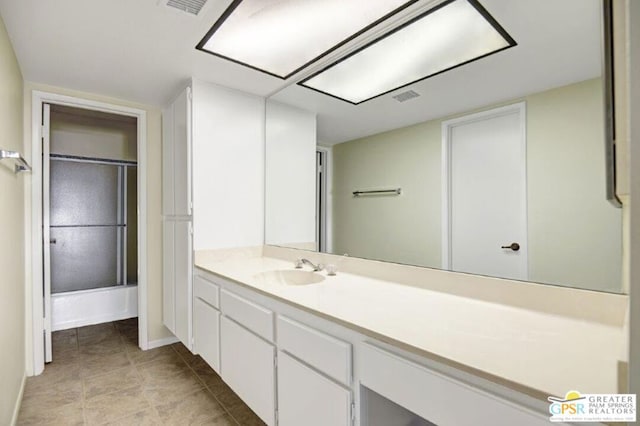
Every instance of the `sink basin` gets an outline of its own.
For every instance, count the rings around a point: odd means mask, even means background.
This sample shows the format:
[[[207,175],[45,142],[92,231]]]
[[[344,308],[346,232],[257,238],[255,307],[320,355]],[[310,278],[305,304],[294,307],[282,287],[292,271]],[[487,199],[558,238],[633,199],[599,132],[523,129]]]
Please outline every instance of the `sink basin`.
[[[265,283],[272,284],[295,285],[304,285],[320,283],[325,280],[325,277],[315,272],[302,270],[275,270],[259,273],[253,277]]]

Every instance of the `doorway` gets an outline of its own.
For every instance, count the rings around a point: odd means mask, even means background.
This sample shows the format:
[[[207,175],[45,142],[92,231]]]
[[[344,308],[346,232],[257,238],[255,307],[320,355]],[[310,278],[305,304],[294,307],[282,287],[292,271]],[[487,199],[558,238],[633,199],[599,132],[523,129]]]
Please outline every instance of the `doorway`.
[[[442,123],[443,145],[443,246],[442,256],[444,269],[483,275],[496,276],[513,279],[526,280],[528,275],[527,238],[526,133],[526,111],[524,102],[446,121]]]
[[[48,130],[42,139],[43,163],[43,230],[44,286],[45,300],[50,300],[47,318],[48,329],[54,331],[137,317],[137,133],[137,118],[53,104],[43,104],[43,125]],[[45,361],[52,361],[50,338],[47,332],[45,347]]]
[[[142,110],[51,93],[34,91],[32,97],[32,158],[40,158],[32,174],[31,199],[32,282],[33,374],[40,374],[44,369],[45,361],[51,361],[51,331],[59,330],[138,316],[138,347],[148,349],[146,305],[146,181],[146,112]]]
[[[316,239],[316,245],[315,250],[319,252],[327,252],[327,204],[328,162],[328,150],[318,148],[316,151]]]

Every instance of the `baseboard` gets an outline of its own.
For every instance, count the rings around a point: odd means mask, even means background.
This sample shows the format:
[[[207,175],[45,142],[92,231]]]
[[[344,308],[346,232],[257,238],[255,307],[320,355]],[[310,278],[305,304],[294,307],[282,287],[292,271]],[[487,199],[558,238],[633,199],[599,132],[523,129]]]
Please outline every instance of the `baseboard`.
[[[152,349],[168,345],[179,342],[178,338],[174,336],[170,336],[165,338],[151,341],[148,342],[148,349]]]
[[[12,417],[11,422],[10,424],[13,426],[17,424],[20,409],[24,393],[25,386],[27,377],[25,372],[23,376],[19,392],[16,400]]]

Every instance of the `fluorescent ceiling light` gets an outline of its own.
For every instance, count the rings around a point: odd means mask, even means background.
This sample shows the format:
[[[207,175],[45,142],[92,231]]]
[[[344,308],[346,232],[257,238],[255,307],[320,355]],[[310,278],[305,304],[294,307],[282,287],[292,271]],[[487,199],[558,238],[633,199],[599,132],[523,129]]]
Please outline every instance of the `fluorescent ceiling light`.
[[[287,78],[391,16],[419,0],[348,0],[235,0],[195,48],[281,78]]]
[[[354,104],[358,104],[416,82],[516,45],[515,41],[476,0],[451,0],[443,3],[359,49],[299,83],[301,85]]]

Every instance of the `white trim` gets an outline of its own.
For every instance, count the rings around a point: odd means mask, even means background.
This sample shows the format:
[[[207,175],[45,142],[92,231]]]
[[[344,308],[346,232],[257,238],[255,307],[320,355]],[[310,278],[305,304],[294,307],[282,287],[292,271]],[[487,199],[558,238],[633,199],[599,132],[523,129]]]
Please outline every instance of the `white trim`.
[[[50,256],[51,252],[50,239],[50,168],[50,105],[46,104],[40,110],[42,114],[41,119],[42,160],[42,206],[41,210],[43,213],[42,217],[44,234],[42,242],[44,280],[43,291],[43,307],[45,350],[45,362],[52,362],[51,315],[51,271]]]
[[[38,159],[42,157],[41,136],[41,112],[43,103],[49,103],[124,115],[137,118],[138,190],[138,303],[139,325],[139,345],[143,350],[148,348],[147,299],[147,183],[146,175],[147,165],[147,129],[146,111],[135,108],[42,91],[34,90],[32,94],[32,115],[31,119],[32,145],[31,201],[32,205],[31,217],[32,249],[32,311],[33,371],[34,375],[41,374],[44,369],[44,342],[42,338],[44,330],[43,317],[43,268],[41,251],[43,242],[42,222],[42,164]]]
[[[329,253],[333,253],[333,231],[332,233],[333,225],[333,182],[332,177],[333,169],[333,146],[328,146],[316,145],[316,151],[323,151],[325,154],[325,207],[325,223],[324,236],[325,248],[324,252]]]
[[[451,249],[450,245],[451,233],[450,213],[451,193],[450,159],[451,153],[451,129],[459,125],[471,123],[510,114],[516,111],[519,115],[520,121],[521,141],[523,145],[522,154],[522,179],[525,183],[521,201],[525,217],[525,224],[524,235],[522,239],[521,250],[526,260],[524,281],[528,278],[529,265],[528,248],[528,215],[527,182],[526,107],[526,101],[516,103],[459,117],[442,122],[442,170],[441,227],[441,258],[441,267],[445,270],[451,270]]]
[[[171,337],[166,337],[164,338],[151,341],[148,342],[148,346],[147,349],[152,349],[164,346],[169,345],[180,342],[178,338],[174,336],[169,336]]]
[[[18,419],[25,388],[26,382],[26,378],[27,378],[26,374],[23,374],[20,389],[18,393],[17,398],[14,405],[14,408],[10,425],[17,425]]]
[[[328,192],[327,188],[328,182],[328,150],[323,147],[316,146],[316,156],[315,160],[316,166],[316,212],[316,236],[318,240],[316,243],[316,251],[322,251],[327,252],[327,217],[328,205],[327,207]],[[318,161],[317,156],[319,152],[323,161],[323,168],[320,194],[318,194],[318,184],[317,165]],[[318,202],[319,198],[323,202],[322,209],[318,209]],[[321,246],[324,250],[320,250]],[[320,233],[317,232],[319,228]]]
[[[629,83],[629,95],[627,99],[628,116],[621,119],[627,121],[629,140],[630,190],[629,223],[628,227],[629,237],[629,251],[628,255],[629,267],[629,295],[630,299],[629,316],[629,350],[628,354],[629,366],[628,371],[629,393],[640,394],[640,264],[638,260],[640,253],[640,205],[638,201],[640,197],[640,119],[640,55],[640,4],[636,1],[627,1],[626,5],[627,17],[627,47],[628,63],[626,73]]]

